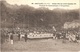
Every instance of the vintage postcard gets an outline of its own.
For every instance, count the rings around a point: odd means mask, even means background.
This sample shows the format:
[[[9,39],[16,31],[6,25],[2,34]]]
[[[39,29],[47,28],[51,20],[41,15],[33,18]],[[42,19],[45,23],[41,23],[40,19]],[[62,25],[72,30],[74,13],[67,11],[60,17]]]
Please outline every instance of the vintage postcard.
[[[0,41],[1,41],[0,48],[1,48],[0,51],[3,52],[80,52],[80,0],[0,0],[0,38],[1,36]]]

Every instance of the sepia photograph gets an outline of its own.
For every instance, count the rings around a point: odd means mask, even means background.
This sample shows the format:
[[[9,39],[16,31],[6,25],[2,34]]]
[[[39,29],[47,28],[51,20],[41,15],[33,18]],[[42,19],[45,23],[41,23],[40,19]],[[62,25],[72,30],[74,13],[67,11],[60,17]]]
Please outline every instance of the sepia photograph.
[[[80,52],[80,0],[0,0],[0,52]]]

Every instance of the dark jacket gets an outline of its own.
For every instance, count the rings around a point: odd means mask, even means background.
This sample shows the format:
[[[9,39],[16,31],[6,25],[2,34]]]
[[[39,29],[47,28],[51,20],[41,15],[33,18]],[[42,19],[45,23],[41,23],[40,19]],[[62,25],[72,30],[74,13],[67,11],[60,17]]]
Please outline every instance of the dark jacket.
[[[13,40],[13,35],[12,36],[11,34],[10,39]]]

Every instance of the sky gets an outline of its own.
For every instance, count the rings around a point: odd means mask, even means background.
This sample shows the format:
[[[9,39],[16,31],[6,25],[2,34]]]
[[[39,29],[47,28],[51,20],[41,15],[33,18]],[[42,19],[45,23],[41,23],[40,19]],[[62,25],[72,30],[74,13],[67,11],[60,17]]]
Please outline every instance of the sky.
[[[21,5],[26,5],[26,4],[35,8],[44,7],[51,9],[57,8],[70,9],[78,9],[80,7],[79,4],[80,6],[80,1],[78,0],[6,0],[7,2],[8,3],[14,5],[14,4]],[[47,5],[47,6],[46,7],[46,5]]]

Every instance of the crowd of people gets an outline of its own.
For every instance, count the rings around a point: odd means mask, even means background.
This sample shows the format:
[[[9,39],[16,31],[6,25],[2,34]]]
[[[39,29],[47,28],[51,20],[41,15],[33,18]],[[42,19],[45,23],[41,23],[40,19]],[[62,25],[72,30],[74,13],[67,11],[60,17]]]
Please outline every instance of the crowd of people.
[[[69,31],[65,32],[67,31],[63,31],[61,32],[57,32],[53,33],[53,37],[54,39],[58,39],[69,40],[71,42],[75,42],[80,43],[80,32],[78,31],[79,32],[73,31]]]
[[[50,34],[53,34],[52,38],[55,39],[63,39],[63,41],[69,40],[71,42],[75,42],[80,43],[80,31],[76,32],[77,31],[62,31],[58,32],[60,31],[56,31]],[[2,33],[2,36],[1,38],[5,39],[5,41],[10,42],[12,45],[14,42],[14,37],[15,35],[18,39],[19,42],[20,40],[22,37],[21,38],[22,34],[22,33],[18,31],[19,32],[12,31],[10,32],[5,32],[7,33],[3,32],[4,33],[4,37]],[[28,38],[28,36],[30,32],[23,32],[24,37],[23,35],[23,37],[25,41],[26,42]],[[34,35],[35,35],[35,34],[34,33]]]
[[[18,32],[18,33],[14,31],[11,31],[7,32],[9,31],[5,32],[7,31],[3,32],[5,33],[1,32],[1,40],[2,44],[4,42],[10,42],[10,44],[13,44],[14,42],[14,37],[16,36],[18,41],[20,41],[22,33],[21,35],[21,32]],[[27,33],[24,33],[24,37],[23,37],[26,43],[28,36],[27,38]]]

